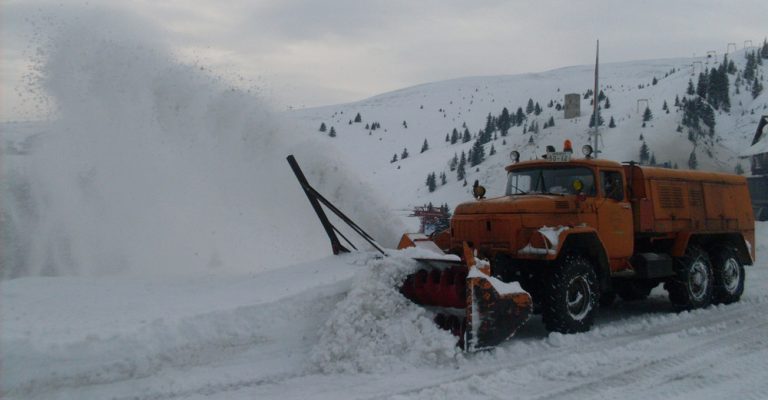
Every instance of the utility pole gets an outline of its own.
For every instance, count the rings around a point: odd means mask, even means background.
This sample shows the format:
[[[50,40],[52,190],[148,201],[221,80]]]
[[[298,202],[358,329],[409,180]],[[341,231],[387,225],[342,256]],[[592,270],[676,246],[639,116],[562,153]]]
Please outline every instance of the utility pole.
[[[593,105],[594,131],[592,134],[594,138],[594,150],[595,158],[599,157],[600,152],[598,147],[599,143],[599,126],[598,103],[598,93],[599,61],[599,40],[597,40],[596,54],[595,73],[594,86],[593,101]]]

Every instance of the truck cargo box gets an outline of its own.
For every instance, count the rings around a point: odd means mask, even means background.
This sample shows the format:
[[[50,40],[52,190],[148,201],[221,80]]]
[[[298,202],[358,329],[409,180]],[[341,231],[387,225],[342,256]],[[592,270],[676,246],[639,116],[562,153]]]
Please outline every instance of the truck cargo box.
[[[754,244],[754,219],[746,177],[728,174],[627,165],[625,171],[630,187],[635,232],[652,232],[658,234],[680,232],[714,233],[723,232],[742,232],[747,240]]]

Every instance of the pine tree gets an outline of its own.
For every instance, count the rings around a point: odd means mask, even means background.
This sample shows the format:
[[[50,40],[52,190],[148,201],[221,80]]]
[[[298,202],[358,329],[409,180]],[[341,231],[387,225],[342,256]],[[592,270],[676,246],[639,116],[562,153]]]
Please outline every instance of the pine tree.
[[[393,157],[390,162],[393,163],[397,162],[398,161],[398,157],[396,153],[393,156]]]
[[[474,167],[474,166],[478,165],[484,161],[485,157],[485,153],[483,144],[478,140],[476,140],[471,150],[470,162],[470,166]]]
[[[535,134],[539,133],[539,126],[537,121],[533,121],[529,129],[529,132],[533,132]]]
[[[494,145],[492,144],[491,148],[489,152],[489,156],[491,156],[497,153],[496,152]]]
[[[496,122],[490,113],[489,113],[487,117],[485,129],[479,133],[480,140],[484,143],[489,142],[492,138],[493,133],[496,128]]]
[[[707,99],[710,104],[716,109],[722,108],[725,112],[730,110],[729,88],[729,81],[726,69],[727,55],[723,64],[721,64],[719,68],[713,68],[709,74],[708,96]]]
[[[551,127],[555,126],[555,122],[553,116],[550,116],[549,120],[548,121],[548,126]]]
[[[693,83],[691,79],[689,79],[688,86],[686,92],[687,95],[694,95],[695,93],[695,89]]]
[[[676,107],[680,107],[680,100],[678,95],[676,95],[674,105]]]
[[[538,102],[536,102],[534,108],[534,113],[536,116],[540,115],[543,110],[542,109]]]
[[[714,135],[715,119],[715,115],[713,109],[707,104],[703,102],[700,102],[700,107],[699,114],[703,123],[709,128],[709,135],[712,136]]]
[[[525,112],[527,113],[525,114],[531,114],[534,110],[534,104],[533,100],[529,98],[526,108]]]
[[[459,162],[458,157],[458,156],[455,152],[454,155],[450,162],[449,163],[449,167],[450,171],[454,171],[457,167]]]
[[[319,131],[321,132],[326,132],[327,128],[324,122],[320,124]]]
[[[762,46],[761,51],[760,53],[762,58],[764,58],[768,59],[768,39],[764,39],[764,42]]]
[[[643,114],[642,120],[644,121],[642,122],[647,122],[653,119],[653,115],[649,107],[647,106]]]
[[[408,127],[407,122],[404,120],[402,123],[403,128],[407,129]]]
[[[753,99],[756,99],[761,93],[763,89],[763,86],[756,76],[753,82],[752,89],[751,93],[753,97]]]
[[[448,133],[447,133],[445,137],[445,142],[450,142],[450,137]]]
[[[428,188],[429,192],[434,192],[436,188],[436,177],[434,172],[428,174],[426,181],[426,185]]]
[[[458,142],[459,136],[458,130],[455,128],[454,128],[451,134],[450,142],[451,144],[455,144]]]
[[[605,99],[604,108],[606,109],[610,109],[611,105],[610,100],[607,96]]]
[[[656,85],[658,83],[658,79],[654,76],[652,80],[652,85]]]
[[[700,73],[698,79],[696,93],[701,97],[706,99],[708,92],[709,81],[708,70]]]
[[[465,172],[466,165],[467,159],[466,161],[466,156],[464,151],[462,151],[461,157],[457,167],[457,181],[461,181],[465,179],[466,171]]]
[[[360,123],[362,121],[360,113],[358,112],[356,116],[355,117],[354,122],[356,123]]]
[[[336,137],[336,132],[334,127],[332,126],[330,130],[329,135],[331,137]]]
[[[668,110],[668,106],[666,100],[664,100],[662,108],[663,111],[667,111]]]
[[[401,155],[401,160],[402,160],[406,159],[409,155],[409,154],[406,147],[404,149]]]
[[[468,129],[469,128],[465,128],[462,139],[462,143],[466,143],[470,141],[471,139],[471,135]]]
[[[365,128],[366,130],[370,130],[370,127],[368,123],[366,123]]]
[[[650,165],[655,166],[657,163],[656,158],[654,153],[652,153],[649,161]]]
[[[447,182],[447,177],[445,173],[446,172],[441,172],[440,178],[441,182],[441,185],[445,185]]]
[[[646,143],[644,141],[641,146],[639,154],[640,164],[646,165],[648,163],[650,155],[649,149]]]
[[[604,120],[600,111],[601,111],[599,106],[597,112],[597,118],[598,126],[600,126],[604,125]],[[589,127],[594,127],[595,125],[595,117],[594,112],[593,112],[590,118]]]
[[[598,96],[598,102],[601,102],[607,98],[603,91],[604,90],[600,90]]]
[[[755,72],[757,66],[756,57],[754,52],[747,52],[746,56],[747,60],[744,70],[743,75],[744,80],[748,81],[752,81],[756,76]]]
[[[616,126],[613,116],[611,116],[608,127],[611,128],[615,128]]]
[[[518,108],[515,115],[515,121],[517,126],[521,126],[526,118],[525,112],[524,114],[522,107],[518,107]]]
[[[423,153],[429,149],[429,147],[426,137],[421,148],[421,153]]]
[[[698,163],[696,157],[695,150],[691,152],[689,157],[688,164],[689,169],[696,170],[698,165]]]
[[[503,137],[507,136],[508,132],[511,127],[512,123],[511,117],[507,108],[504,107],[497,121],[498,128],[501,133],[502,138]]]

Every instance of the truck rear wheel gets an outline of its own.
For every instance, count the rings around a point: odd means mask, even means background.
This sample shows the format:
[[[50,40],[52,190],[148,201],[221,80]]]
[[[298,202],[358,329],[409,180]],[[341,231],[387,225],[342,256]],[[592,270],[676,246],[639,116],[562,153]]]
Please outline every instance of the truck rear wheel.
[[[683,308],[692,309],[705,307],[711,303],[713,294],[714,280],[711,263],[707,253],[697,246],[692,246],[688,247],[684,256],[680,257],[675,260],[677,272],[677,276],[671,280],[665,283],[665,288],[668,292],[670,301],[674,304]]]
[[[588,331],[593,323],[599,300],[599,293],[596,275],[593,266],[584,258],[577,255],[567,255],[557,268],[553,269],[545,286],[542,308],[543,321],[547,330],[563,333],[574,333]]]
[[[743,264],[739,261],[736,252],[730,248],[722,248],[716,250],[712,256],[712,263],[714,278],[714,302],[718,303],[727,304],[739,301],[744,289],[745,272]]]

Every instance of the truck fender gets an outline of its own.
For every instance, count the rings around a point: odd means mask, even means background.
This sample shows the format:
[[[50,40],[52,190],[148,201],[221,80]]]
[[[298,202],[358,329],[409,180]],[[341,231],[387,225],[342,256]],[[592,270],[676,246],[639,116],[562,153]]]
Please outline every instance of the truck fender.
[[[683,256],[691,241],[695,242],[707,248],[714,247],[723,243],[731,243],[735,248],[742,264],[747,265],[752,265],[754,261],[753,253],[754,251],[753,244],[748,244],[747,240],[742,233],[735,232],[731,233],[705,234],[695,234],[688,232],[681,232],[675,239],[670,253],[674,257],[681,257]]]
[[[602,290],[610,289],[610,266],[603,242],[595,229],[587,227],[576,227],[561,232],[557,250],[557,258],[559,259],[570,252],[577,252],[587,257],[590,261],[594,263],[596,273]]]

